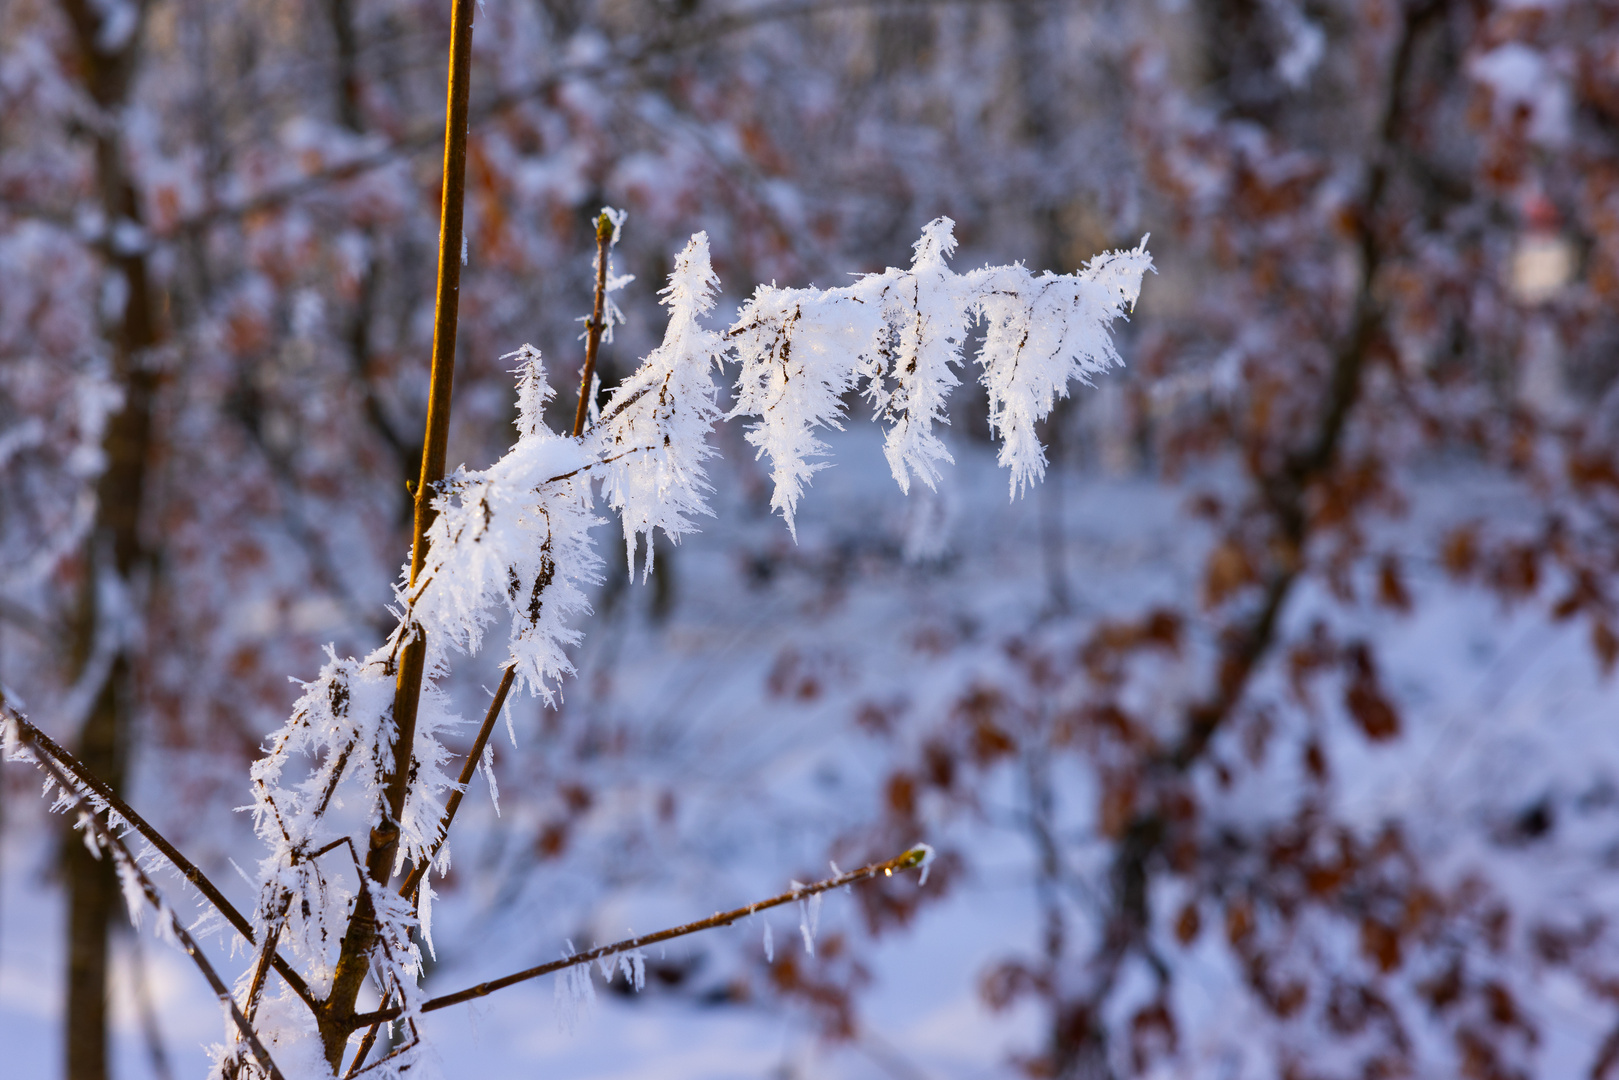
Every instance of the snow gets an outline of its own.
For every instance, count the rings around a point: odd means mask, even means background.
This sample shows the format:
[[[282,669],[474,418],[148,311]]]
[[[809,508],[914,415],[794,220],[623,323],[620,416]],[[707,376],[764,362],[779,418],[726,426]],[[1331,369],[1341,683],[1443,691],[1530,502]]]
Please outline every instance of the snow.
[[[1503,44],[1473,59],[1469,65],[1469,73],[1491,89],[1498,118],[1508,117],[1521,106],[1529,112],[1528,134],[1536,143],[1553,148],[1566,145],[1571,134],[1572,102],[1567,80],[1547,54],[1516,41]]]
[[[720,365],[727,350],[719,334],[702,326],[699,320],[713,309],[719,281],[711,267],[707,235],[696,234],[677,258],[668,286],[659,293],[669,310],[669,322],[662,344],[646,357],[638,371],[613,392],[591,432],[599,442],[598,456],[604,461],[602,495],[610,507],[621,515],[629,576],[634,577],[637,536],[646,537],[643,578],[653,569],[653,530],[660,529],[674,541],[695,529],[691,518],[709,513],[705,497],[709,488],[702,462],[712,454],[708,432],[720,415],[711,371]]]

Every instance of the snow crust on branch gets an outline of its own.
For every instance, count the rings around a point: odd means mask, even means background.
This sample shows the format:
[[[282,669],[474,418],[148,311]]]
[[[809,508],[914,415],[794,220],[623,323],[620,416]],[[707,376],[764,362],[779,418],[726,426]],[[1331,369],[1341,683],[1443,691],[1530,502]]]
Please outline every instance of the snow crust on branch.
[[[580,637],[568,620],[589,608],[582,586],[596,580],[599,561],[590,545],[592,456],[582,442],[554,433],[543,422],[540,412],[551,395],[536,349],[517,352],[518,439],[510,451],[486,471],[459,469],[441,484],[434,499],[437,516],[428,532],[429,552],[413,586],[406,568],[396,592],[399,622],[388,642],[362,659],[332,657],[299,699],[288,724],[273,736],[268,753],[253,766],[255,828],[270,850],[259,866],[260,897],[255,912],[255,935],[287,942],[318,994],[329,989],[345,924],[358,888],[369,890],[378,925],[378,953],[372,959],[386,987],[401,994],[410,1017],[422,962],[411,931],[430,932],[431,885],[424,880],[416,910],[389,889],[370,883],[359,862],[372,829],[383,823],[385,787],[396,735],[392,711],[399,652],[415,634],[424,634],[428,650],[413,748],[413,774],[401,819],[396,870],[432,858],[440,874],[449,868],[450,848],[439,841],[445,803],[453,784],[442,736],[463,724],[440,685],[454,653],[476,653],[491,622],[503,611],[508,618],[507,652],[518,686],[551,703],[559,681],[573,670],[564,649]],[[284,785],[283,774],[294,760],[315,763],[299,781]]]
[[[519,439],[509,452],[487,470],[475,473],[460,467],[439,485],[438,515],[428,533],[429,553],[414,590],[400,590],[399,599],[428,634],[429,656],[442,656],[435,639],[469,655],[478,651],[486,626],[502,608],[510,618],[508,645],[519,685],[551,704],[557,681],[574,670],[564,650],[580,638],[568,621],[589,608],[582,586],[596,581],[599,565],[587,532],[595,523],[588,469],[596,463],[588,445],[549,430],[540,415],[551,394],[537,351],[528,345],[518,351]]]
[[[721,335],[702,326],[699,318],[713,309],[719,280],[712,269],[707,234],[697,233],[678,257],[668,285],[660,292],[670,317],[662,344],[646,357],[638,371],[612,394],[596,427],[598,452],[604,463],[602,492],[610,507],[621,514],[629,572],[633,579],[637,535],[646,536],[644,576],[653,566],[652,530],[659,527],[674,541],[694,529],[691,516],[711,513],[705,502],[709,486],[702,462],[713,454],[707,434],[720,415],[710,369],[722,366],[728,349]]]

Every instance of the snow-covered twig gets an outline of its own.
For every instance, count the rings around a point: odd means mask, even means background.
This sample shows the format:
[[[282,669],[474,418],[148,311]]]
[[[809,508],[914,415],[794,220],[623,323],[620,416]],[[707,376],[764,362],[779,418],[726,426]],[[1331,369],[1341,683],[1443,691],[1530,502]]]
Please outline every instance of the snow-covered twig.
[[[426,858],[416,862],[399,889],[401,897],[412,898],[425,875],[433,864],[448,835],[449,830],[474,774],[484,757],[489,737],[506,701],[515,679],[514,667],[508,666],[505,670],[472,747],[469,751],[455,788],[448,798],[438,831],[438,840]]]
[[[955,244],[947,218],[925,228],[911,269],[866,276],[845,289],[760,289],[727,336],[704,325],[718,289],[705,234],[696,234],[680,254],[663,295],[670,317],[663,341],[610,397],[590,430],[571,437],[548,428],[542,414],[551,392],[536,348],[517,350],[518,438],[509,451],[486,470],[461,469],[418,487],[418,534],[409,569],[396,590],[397,624],[389,640],[362,659],[331,657],[253,770],[257,831],[271,850],[260,866],[259,935],[283,941],[324,1001],[314,1009],[334,1069],[349,1033],[427,1008],[414,994],[422,965],[412,935],[431,945],[429,874],[449,869],[447,833],[510,692],[524,689],[549,703],[573,668],[568,653],[601,563],[590,538],[598,492],[620,516],[628,550],[658,529],[678,539],[707,508],[708,435],[720,415],[712,370],[734,354],[742,362],[735,414],[761,417],[750,437],[777,467],[777,505],[789,522],[820,449],[812,429],[839,421],[842,393],[859,382],[889,428],[887,459],[902,487],[913,473],[931,486],[949,455],[935,432],[971,322],[989,323],[979,362],[1016,487],[1040,476],[1044,456],[1032,432],[1070,382],[1117,363],[1108,325],[1132,303],[1151,261],[1144,248],[1101,256],[1080,274],[1035,277],[1016,265],[955,274],[945,261]],[[451,757],[440,736],[462,724],[441,685],[455,653],[475,655],[496,618],[507,622],[505,671],[458,781],[444,771]],[[799,901],[905,862],[905,858],[622,946],[682,936],[776,904]],[[341,843],[366,852],[359,887],[323,877],[314,861]],[[385,990],[381,1009],[361,1016],[351,1010],[359,979],[374,967]],[[617,218],[599,218],[596,311],[608,311],[605,255]],[[366,809],[342,831],[325,819],[337,801]],[[584,961],[572,957],[493,984],[492,989]],[[323,943],[340,934],[344,943],[335,966]],[[593,374],[588,363],[579,389],[588,398]],[[264,980],[254,973],[249,1003]]]
[[[955,385],[969,328],[982,321],[985,339],[975,359],[990,401],[990,424],[1004,439],[999,459],[1009,470],[1013,495],[1044,475],[1045,455],[1034,431],[1075,379],[1083,381],[1122,362],[1108,332],[1113,321],[1130,311],[1152,261],[1145,247],[1101,254],[1078,273],[1033,275],[1021,265],[993,266],[958,275],[946,263],[956,244],[950,218],[938,218],[923,229],[909,270],[890,268],[836,289],[759,287],[726,335],[741,365],[732,417],[757,417],[746,438],[771,463],[774,486],[772,505],[793,529],[797,504],[826,450],[815,429],[842,427],[845,394],[859,385],[888,429],[884,451],[896,481],[907,491],[913,473],[932,489],[939,478],[938,464],[952,459],[933,427],[945,422],[944,401]]]
[[[7,725],[9,737],[13,732],[18,746],[33,752],[36,761],[42,752],[69,775],[90,804],[113,814],[130,826],[176,869],[250,945],[256,942],[253,926],[206,875],[203,871],[188,859],[165,837],[72,754],[4,702],[0,702],[0,721]],[[275,969],[300,998],[313,1008],[315,999],[307,984],[283,957],[276,953],[270,957]]]

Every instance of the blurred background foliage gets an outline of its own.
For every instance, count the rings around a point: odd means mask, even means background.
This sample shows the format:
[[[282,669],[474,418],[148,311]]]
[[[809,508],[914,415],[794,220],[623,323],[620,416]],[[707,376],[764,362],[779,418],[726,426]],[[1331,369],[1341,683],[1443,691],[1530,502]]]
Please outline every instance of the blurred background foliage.
[[[655,292],[688,234],[706,229],[730,306],[761,282],[821,283],[903,262],[922,223],[955,218],[962,266],[1015,259],[1060,273],[1149,232],[1157,269],[1123,338],[1128,370],[1075,394],[1046,427],[1052,481],[1009,511],[985,456],[982,393],[953,407],[960,479],[902,510],[861,434],[798,548],[764,518],[765,484],[737,430],[720,431],[719,519],[698,543],[660,554],[648,593],[607,575],[566,706],[527,714],[501,768],[505,818],[477,824],[451,903],[490,928],[467,949],[540,951],[624,908],[675,918],[647,897],[709,898],[929,838],[945,852],[929,894],[902,883],[858,893],[861,913],[814,959],[723,944],[655,969],[653,987],[686,1000],[818,1019],[817,1031],[869,1053],[816,1058],[809,1072],[1064,1076],[1605,1076],[1619,1067],[1614,938],[1619,618],[1619,4],[1549,0],[486,0],[475,25],[466,263],[451,461],[484,466],[511,441],[510,350],[534,342],[562,387],[578,372],[596,209],[629,209],[616,269],[638,276],[603,364],[609,387],[662,335]],[[45,727],[70,742],[209,867],[242,856],[245,767],[322,653],[372,647],[404,548],[427,388],[449,4],[400,0],[0,0],[0,675]],[[75,1080],[106,1076],[108,972],[140,954],[106,938],[117,895],[100,864],[43,842],[45,816],[5,773],[6,893],[24,926],[60,925],[61,1068]],[[972,1061],[867,1019],[862,1004],[891,968],[875,938],[921,934],[933,902],[1005,931],[961,986],[986,1056]],[[163,1069],[169,1005],[148,1013],[143,1068]]]

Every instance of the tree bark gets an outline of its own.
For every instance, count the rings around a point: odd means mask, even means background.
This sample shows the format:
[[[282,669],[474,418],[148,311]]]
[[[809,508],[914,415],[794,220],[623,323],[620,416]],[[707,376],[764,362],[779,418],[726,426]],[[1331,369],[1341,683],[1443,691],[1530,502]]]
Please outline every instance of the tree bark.
[[[102,619],[119,616],[100,610],[99,580],[108,572],[126,584],[144,557],[139,530],[151,436],[151,408],[156,379],[145,359],[159,339],[157,312],[143,243],[114,240],[122,232],[139,238],[141,206],[125,161],[117,114],[125,104],[139,55],[147,3],[138,3],[136,23],[121,42],[109,39],[103,10],[85,0],[63,0],[62,6],[75,34],[83,84],[108,121],[92,135],[96,194],[108,228],[103,243],[107,272],[125,283],[123,306],[107,329],[115,377],[125,395],[121,411],[109,418],[103,444],[107,465],[98,485],[97,516],[89,541],[80,651],[87,656]],[[119,889],[110,861],[93,857],[76,830],[64,842],[63,867],[67,900],[67,972],[64,1007],[65,1073],[68,1080],[104,1080],[107,1076],[107,982],[109,931],[119,903]],[[83,762],[117,791],[122,786],[135,684],[132,660],[122,642],[77,740]]]

